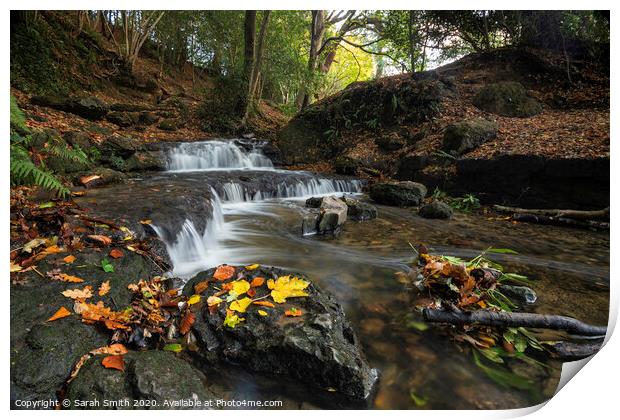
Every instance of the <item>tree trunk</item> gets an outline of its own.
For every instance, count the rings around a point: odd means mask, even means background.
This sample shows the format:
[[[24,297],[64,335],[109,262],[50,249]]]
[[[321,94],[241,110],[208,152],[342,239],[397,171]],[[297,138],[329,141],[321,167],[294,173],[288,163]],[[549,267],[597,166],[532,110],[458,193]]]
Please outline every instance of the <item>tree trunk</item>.
[[[324,10],[316,10],[312,12],[311,35],[308,65],[308,78],[312,78],[317,68],[318,62],[318,52],[322,42],[325,32]],[[307,84],[302,86],[300,90],[296,101],[298,108],[303,109],[309,104],[309,96]],[[308,80],[307,83],[311,81],[312,80]]]
[[[257,87],[259,79],[262,61],[264,53],[264,42],[266,35],[270,12],[269,10],[263,12],[263,17],[255,50],[253,52],[253,64],[251,70],[248,86],[247,100],[246,101],[244,115],[242,121],[243,126],[246,122],[252,107],[257,97],[256,98]]]
[[[563,217],[575,219],[591,219],[609,216],[610,211],[609,207],[599,210],[588,211],[564,209],[528,209],[495,205],[493,207],[496,211],[506,213],[521,213],[554,217]]]

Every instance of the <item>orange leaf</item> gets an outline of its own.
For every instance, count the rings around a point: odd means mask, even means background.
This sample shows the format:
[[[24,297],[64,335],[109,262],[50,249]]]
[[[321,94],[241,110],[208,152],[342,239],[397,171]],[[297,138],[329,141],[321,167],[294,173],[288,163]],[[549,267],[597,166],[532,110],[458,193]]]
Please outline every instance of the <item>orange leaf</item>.
[[[285,315],[288,316],[293,317],[297,317],[302,315],[302,311],[299,309],[295,308],[291,308],[290,310],[285,311]]]
[[[76,257],[72,255],[68,255],[62,260],[66,263],[69,264],[73,263],[76,259]]]
[[[81,289],[66,290],[61,293],[66,297],[76,300],[83,300],[92,297],[92,287],[90,286],[86,286],[85,288],[81,290]]]
[[[105,245],[107,245],[111,244],[112,240],[112,239],[104,235],[88,235],[88,237],[96,241],[100,242]]]
[[[95,180],[99,179],[102,177],[99,175],[91,175],[89,176],[84,176],[80,178],[80,183],[84,185],[86,185],[91,182]]]
[[[69,275],[64,273],[62,273],[57,276],[61,279],[60,280],[71,283],[80,283],[84,282],[84,280],[76,276]]]
[[[230,279],[234,274],[235,272],[235,268],[231,266],[225,265],[221,265],[219,266],[218,266],[213,276],[216,279],[222,281]]]
[[[106,368],[111,369],[115,369],[120,371],[124,371],[125,369],[125,364],[124,359],[122,355],[113,355],[105,357],[102,361],[102,365]]]
[[[256,277],[251,281],[250,286],[253,287],[259,287],[263,285],[265,281],[266,280],[262,277]]]
[[[110,282],[108,281],[104,281],[99,288],[98,293],[99,296],[103,296],[109,293],[110,289]]]
[[[250,289],[245,293],[251,298],[253,298],[256,294],[256,290],[254,289]]]
[[[130,330],[131,328],[117,321],[109,319],[104,319],[104,324],[108,329],[113,330],[121,329],[126,330]]]
[[[200,294],[208,288],[208,281],[205,280],[194,285],[194,290],[195,294]]]
[[[114,355],[122,355],[127,353],[128,351],[124,345],[119,343],[115,343],[108,346],[97,348],[90,351],[89,353],[93,355],[105,354]]]
[[[72,313],[63,306],[54,313],[55,314],[46,321],[52,321],[72,315],[70,314]]]
[[[180,333],[183,335],[187,334],[190,330],[195,321],[195,316],[192,312],[188,312],[183,318],[181,321],[180,326]]]
[[[112,249],[109,254],[109,256],[116,259],[119,258],[123,257],[123,255],[124,255],[122,251],[118,249]]]
[[[275,305],[272,303],[268,301],[255,301],[251,303],[255,304],[253,305],[264,306],[274,308],[275,308]]]

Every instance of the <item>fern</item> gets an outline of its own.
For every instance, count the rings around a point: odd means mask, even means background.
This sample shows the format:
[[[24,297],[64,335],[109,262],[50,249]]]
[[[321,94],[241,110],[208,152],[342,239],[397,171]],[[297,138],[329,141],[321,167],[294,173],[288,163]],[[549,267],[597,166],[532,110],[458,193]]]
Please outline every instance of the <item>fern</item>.
[[[11,145],[10,149],[11,159],[10,167],[11,181],[11,185],[28,184],[33,184],[56,192],[59,196],[64,197],[70,193],[69,189],[62,184],[52,173],[36,166],[32,161],[26,150],[22,145]]]
[[[18,105],[15,97],[12,94],[10,97],[10,123],[12,130],[24,135],[28,134],[30,130],[25,124],[26,118],[22,111]]]

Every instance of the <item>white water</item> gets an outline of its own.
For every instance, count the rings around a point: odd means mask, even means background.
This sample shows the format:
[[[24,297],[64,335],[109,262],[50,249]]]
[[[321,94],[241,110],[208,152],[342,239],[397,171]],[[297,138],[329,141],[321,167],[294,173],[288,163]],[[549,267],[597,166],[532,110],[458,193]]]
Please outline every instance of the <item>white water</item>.
[[[243,244],[243,238],[253,234],[239,221],[227,221],[226,216],[237,216],[270,215],[267,209],[269,205],[287,200],[304,200],[310,197],[349,193],[360,193],[362,189],[362,182],[358,180],[335,180],[324,178],[307,178],[280,182],[272,191],[257,191],[241,183],[229,182],[221,185],[219,194],[215,189],[211,188],[213,215],[206,223],[205,231],[200,233],[192,220],[187,219],[173,241],[167,240],[160,227],[152,225],[156,232],[164,241],[173,266],[172,274],[177,277],[188,278],[200,271],[223,263],[232,264],[250,263],[248,253]],[[248,152],[231,142],[217,141],[182,143],[169,151],[169,169],[176,172],[187,171],[256,169],[263,170],[274,170],[272,162],[257,149]],[[301,174],[290,170],[291,175]]]
[[[256,169],[266,170],[273,169],[273,163],[262,152],[260,148],[256,147],[249,152],[246,151],[232,141],[225,141],[211,140],[207,141],[188,143],[182,143],[171,149],[168,153],[168,169],[175,172],[213,170]]]

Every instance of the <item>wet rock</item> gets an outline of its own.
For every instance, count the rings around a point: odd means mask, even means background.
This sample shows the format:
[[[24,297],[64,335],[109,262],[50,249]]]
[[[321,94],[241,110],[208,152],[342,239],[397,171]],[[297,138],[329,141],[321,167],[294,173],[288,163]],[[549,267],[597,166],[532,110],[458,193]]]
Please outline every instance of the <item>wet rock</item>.
[[[106,158],[108,159],[112,156],[117,156],[124,159],[129,157],[139,150],[142,150],[143,148],[138,140],[129,137],[117,136],[111,136],[102,143],[100,147],[102,158]]]
[[[110,106],[111,111],[128,112],[133,112],[150,111],[154,110],[152,106],[138,104],[122,103],[115,103]]]
[[[106,116],[109,111],[109,106],[101,100],[93,96],[90,96],[78,98],[68,98],[48,96],[34,96],[31,100],[32,104],[48,107],[66,112],[72,113],[87,119],[99,120]]]
[[[106,117],[107,120],[121,127],[129,127],[138,124],[139,120],[139,113],[135,112],[111,111]]]
[[[435,200],[430,203],[423,205],[419,210],[419,215],[425,218],[430,219],[451,219],[453,214],[452,208],[447,204],[439,200]]]
[[[356,175],[357,169],[360,165],[360,164],[357,160],[347,156],[339,156],[334,162],[334,169],[337,174],[346,175]]]
[[[334,233],[338,231],[347,219],[347,206],[344,202],[333,196],[328,197],[324,197],[321,203],[320,209],[321,215],[317,230],[319,234]]]
[[[410,180],[414,179],[418,172],[424,168],[429,162],[429,157],[426,155],[420,155],[414,154],[405,156],[399,161],[396,174],[396,178],[400,180]]]
[[[514,298],[518,300],[524,304],[531,304],[535,303],[537,299],[537,295],[534,290],[528,287],[524,286],[519,286],[503,284],[499,284],[498,288],[501,292],[510,297]]]
[[[320,207],[323,200],[323,197],[311,197],[307,199],[305,203],[306,207],[311,208],[318,208]]]
[[[166,170],[167,166],[166,156],[161,152],[144,151],[146,152],[139,151],[134,154],[125,161],[125,169],[130,172],[133,171],[162,171]]]
[[[527,95],[525,88],[519,82],[500,82],[484,86],[476,95],[473,100],[474,105],[482,110],[496,114],[509,117],[530,117],[539,114],[542,110],[542,106],[533,98]]]
[[[71,401],[97,401],[99,405],[91,408],[146,409],[205,408],[204,402],[217,398],[206,389],[203,382],[204,376],[201,372],[182,359],[171,352],[153,350],[140,352],[130,352],[124,355],[125,365],[125,372],[104,368],[101,363],[103,356],[93,357],[85,363],[75,380],[71,382],[67,392],[67,398]],[[133,399],[144,400],[152,400],[156,401],[156,406],[133,407]],[[117,407],[104,407],[105,401],[128,401]],[[185,399],[187,405],[178,407],[171,404]],[[72,403],[71,408],[81,408]]]
[[[370,220],[376,218],[378,214],[377,208],[371,204],[346,196],[342,198],[342,199],[347,206],[347,217],[352,220],[359,221]]]
[[[141,125],[152,125],[156,123],[159,119],[159,117],[154,112],[144,111],[139,113],[138,123]]]
[[[123,173],[109,168],[103,167],[96,167],[87,171],[76,174],[73,178],[73,183],[76,185],[81,185],[80,178],[84,176],[94,175],[98,175],[101,177],[88,183],[88,188],[96,187],[101,186],[122,183],[127,180],[128,176]]]
[[[71,287],[66,283],[40,277],[35,271],[11,274],[10,299],[10,346],[11,368],[11,399],[56,399],[56,393],[67,378],[78,359],[92,349],[106,345],[109,339],[109,332],[82,323],[78,316],[74,315],[51,322],[44,322],[62,306],[72,310],[72,301],[60,293]],[[162,273],[160,269],[150,260],[132,252],[125,251],[123,257],[111,261],[116,271],[105,273],[100,267],[102,255],[107,255],[112,248],[88,249],[72,253],[77,258],[75,264],[63,268],[63,272],[85,279],[78,287],[90,286],[96,291],[103,281],[110,281],[111,292],[103,297],[98,297],[106,306],[119,309],[127,306],[131,300],[131,293],[127,288],[127,284]],[[52,259],[62,260],[69,253],[59,253],[37,263],[37,270],[43,274],[53,269]]]
[[[82,131],[70,131],[63,134],[64,140],[69,144],[74,147],[78,147],[87,154],[90,150],[95,144],[91,141],[89,133]]]
[[[176,131],[178,128],[178,121],[172,118],[168,118],[163,120],[158,124],[158,128],[167,131]]]
[[[245,321],[232,328],[222,326],[227,311],[223,303],[212,314],[206,305],[198,310],[193,328],[199,347],[196,358],[207,363],[226,362],[241,366],[246,369],[274,375],[284,375],[319,388],[334,388],[340,393],[354,399],[361,400],[368,398],[373,390],[378,376],[377,371],[369,366],[362,352],[358,339],[346,318],[342,308],[333,297],[320,289],[309,279],[311,283],[307,288],[308,297],[288,298],[286,303],[277,305],[273,308],[250,305],[244,314]],[[255,277],[272,278],[292,274],[273,267],[261,267],[243,275],[249,282]],[[184,294],[189,295],[194,294],[194,284],[213,277],[214,268],[197,275],[185,285]],[[208,289],[203,292],[203,300],[217,292],[218,282],[210,282]],[[300,309],[303,314],[298,317],[285,317],[284,312],[292,307]],[[257,297],[270,293],[265,284],[257,289]],[[258,314],[259,309],[269,313],[265,317]]]
[[[378,203],[403,207],[420,205],[427,193],[426,187],[422,184],[410,181],[404,181],[400,182],[378,183],[370,187],[370,197]]]
[[[498,128],[497,123],[483,119],[476,119],[459,122],[449,125],[444,132],[443,144],[442,149],[452,155],[457,156],[469,151],[473,150],[487,141],[496,137]]]
[[[317,233],[318,225],[321,216],[319,210],[313,209],[305,213],[304,213],[302,221],[302,235],[309,235]]]

